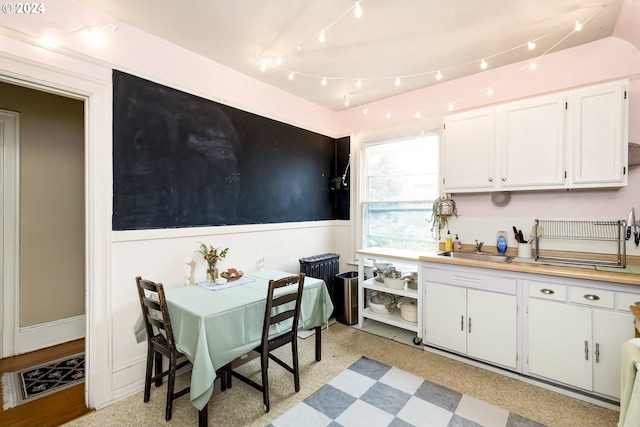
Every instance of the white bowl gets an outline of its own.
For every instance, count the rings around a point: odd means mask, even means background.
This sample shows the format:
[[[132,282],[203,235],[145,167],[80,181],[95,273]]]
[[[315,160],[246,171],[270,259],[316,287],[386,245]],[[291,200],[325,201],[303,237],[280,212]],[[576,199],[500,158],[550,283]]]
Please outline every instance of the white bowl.
[[[384,276],[383,282],[384,281],[385,286],[392,289],[404,289],[406,279],[402,278],[391,278]]]
[[[218,277],[220,278],[215,279],[215,283],[218,284],[223,284],[227,283],[227,279],[222,277]]]

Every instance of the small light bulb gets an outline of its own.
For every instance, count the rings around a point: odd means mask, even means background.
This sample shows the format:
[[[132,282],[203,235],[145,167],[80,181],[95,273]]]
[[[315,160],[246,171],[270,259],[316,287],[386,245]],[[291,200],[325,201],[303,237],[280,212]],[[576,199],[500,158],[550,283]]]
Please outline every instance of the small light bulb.
[[[358,19],[362,17],[363,13],[363,11],[360,5],[360,0],[357,0],[355,3],[354,16]]]
[[[421,116],[421,114],[418,110],[415,114],[415,118],[420,118]]]
[[[583,26],[579,21],[575,21],[575,23],[574,30],[577,31],[581,31]]]
[[[327,81],[326,77],[324,77],[321,82],[322,87],[323,86],[326,86],[327,85]]]
[[[280,66],[282,63],[282,59],[279,55],[276,59],[276,65]]]
[[[487,95],[489,96],[493,95],[494,92],[492,88],[489,87],[487,90]]]
[[[455,108],[454,107],[452,103],[449,103],[448,108],[449,111],[451,111]]]
[[[363,114],[366,114],[364,115],[368,114],[368,108],[364,108],[363,110]]]
[[[400,78],[398,76],[395,81],[395,86],[400,86],[401,82]]]
[[[356,83],[356,85],[359,89],[362,85],[362,80],[360,79],[358,79]]]
[[[261,64],[261,71],[264,72],[266,71],[268,66],[268,62],[266,61],[262,61]]]
[[[482,59],[480,65],[481,69],[486,69],[488,65],[484,59]]]
[[[349,100],[347,99],[345,99],[344,103],[345,107],[348,107],[349,105]]]
[[[386,118],[389,119],[391,116],[391,112],[387,112],[386,114]]]
[[[439,69],[436,75],[436,80],[438,80],[438,81],[442,79],[442,74],[440,70]]]
[[[535,70],[537,68],[537,64],[535,62],[531,62],[529,65],[530,70]]]
[[[534,50],[536,46],[536,43],[530,41],[530,42],[527,43],[527,46],[528,50]]]
[[[294,72],[290,72],[288,76],[289,80],[293,80],[294,78]]]
[[[325,35],[325,31],[323,28],[320,33],[318,37],[318,41],[321,43],[324,43],[326,39]]]

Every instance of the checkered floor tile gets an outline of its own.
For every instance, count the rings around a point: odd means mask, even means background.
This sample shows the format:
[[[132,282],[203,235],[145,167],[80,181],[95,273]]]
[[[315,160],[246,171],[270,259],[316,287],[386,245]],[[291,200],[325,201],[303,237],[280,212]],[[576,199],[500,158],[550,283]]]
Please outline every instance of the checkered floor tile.
[[[521,417],[506,410],[423,379],[407,372],[363,357],[311,396],[274,421],[269,427],[424,427],[539,427],[543,425]]]

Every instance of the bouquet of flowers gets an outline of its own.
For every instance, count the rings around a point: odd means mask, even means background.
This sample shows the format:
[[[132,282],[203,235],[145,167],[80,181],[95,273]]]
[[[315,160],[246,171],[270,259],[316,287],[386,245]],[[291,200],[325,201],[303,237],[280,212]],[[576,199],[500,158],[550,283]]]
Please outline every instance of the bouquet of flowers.
[[[201,242],[198,252],[202,255],[204,259],[208,264],[208,268],[211,269],[215,268],[217,261],[225,257],[227,253],[229,248],[225,248],[221,250],[210,245],[208,246]]]

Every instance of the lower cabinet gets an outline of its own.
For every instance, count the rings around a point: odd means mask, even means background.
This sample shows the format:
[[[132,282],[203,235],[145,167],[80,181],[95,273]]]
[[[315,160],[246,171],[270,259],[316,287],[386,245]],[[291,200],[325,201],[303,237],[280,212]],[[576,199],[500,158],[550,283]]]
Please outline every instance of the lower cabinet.
[[[515,369],[517,365],[517,302],[515,281],[513,281],[513,294],[508,294],[426,281],[425,286],[425,333],[423,339],[426,344],[445,349],[493,364]]]
[[[615,300],[622,301],[627,294],[607,290],[531,282],[529,286],[528,315],[528,373],[537,376],[599,394],[618,399],[620,395],[620,349],[623,342],[634,337],[632,316],[628,310],[628,306],[614,306]]]

